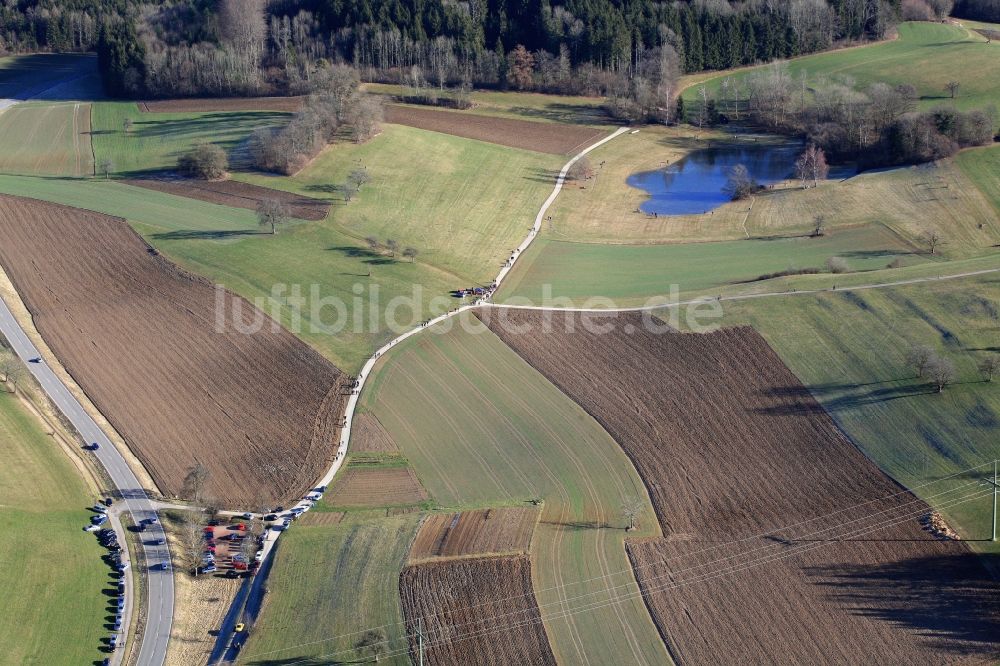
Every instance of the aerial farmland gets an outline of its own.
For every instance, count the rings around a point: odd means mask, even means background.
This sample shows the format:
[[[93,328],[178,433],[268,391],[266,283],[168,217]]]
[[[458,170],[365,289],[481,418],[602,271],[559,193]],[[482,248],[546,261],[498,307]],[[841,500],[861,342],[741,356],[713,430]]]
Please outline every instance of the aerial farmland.
[[[376,663],[403,666],[818,664],[984,664],[1000,662],[1000,479],[1000,15],[990,0],[857,3],[850,0],[785,0],[775,3],[508,3],[271,1],[23,0],[0,7],[0,445],[7,463],[0,477],[4,599],[0,643],[12,664],[178,666]]]

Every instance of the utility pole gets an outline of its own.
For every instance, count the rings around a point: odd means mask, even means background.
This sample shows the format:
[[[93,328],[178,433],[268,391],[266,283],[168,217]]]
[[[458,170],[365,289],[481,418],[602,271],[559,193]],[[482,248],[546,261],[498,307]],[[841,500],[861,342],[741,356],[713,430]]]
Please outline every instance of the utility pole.
[[[994,464],[993,476],[992,479],[987,478],[982,480],[988,485],[992,486],[993,492],[992,530],[992,541],[997,541],[997,517],[998,495],[998,491],[1000,491],[1000,482],[998,482],[998,465],[995,459]]]

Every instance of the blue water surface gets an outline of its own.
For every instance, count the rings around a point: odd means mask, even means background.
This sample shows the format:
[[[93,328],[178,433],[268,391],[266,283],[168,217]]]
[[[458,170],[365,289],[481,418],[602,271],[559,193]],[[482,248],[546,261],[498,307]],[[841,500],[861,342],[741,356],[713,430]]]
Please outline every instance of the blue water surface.
[[[637,173],[628,177],[626,184],[646,191],[651,197],[640,206],[641,211],[649,214],[672,215],[701,214],[714,209],[731,200],[724,190],[731,167],[742,163],[759,184],[767,186],[791,177],[794,170],[794,163],[803,148],[799,143],[778,144],[754,144],[701,149],[662,169]],[[843,169],[831,170],[830,177],[843,177]]]

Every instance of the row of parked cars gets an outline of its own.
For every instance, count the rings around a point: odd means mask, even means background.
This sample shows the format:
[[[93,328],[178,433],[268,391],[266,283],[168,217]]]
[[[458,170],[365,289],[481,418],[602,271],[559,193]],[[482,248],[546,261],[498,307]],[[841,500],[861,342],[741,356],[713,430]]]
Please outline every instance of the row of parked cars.
[[[122,643],[121,632],[123,626],[126,600],[126,576],[128,575],[129,565],[127,558],[123,556],[123,549],[114,530],[104,526],[96,531],[96,535],[99,541],[109,552],[102,557],[112,568],[113,583],[117,587],[110,603],[109,612],[114,614],[109,619],[108,628],[112,633],[107,640],[107,648],[112,651],[118,649]],[[106,517],[106,512],[98,514]]]
[[[268,523],[271,530],[278,531],[284,531],[290,526],[292,521],[298,518],[320,501],[327,488],[326,486],[319,486],[310,491],[298,504],[286,512],[284,512],[283,507],[278,507],[274,512],[264,516],[263,520]]]

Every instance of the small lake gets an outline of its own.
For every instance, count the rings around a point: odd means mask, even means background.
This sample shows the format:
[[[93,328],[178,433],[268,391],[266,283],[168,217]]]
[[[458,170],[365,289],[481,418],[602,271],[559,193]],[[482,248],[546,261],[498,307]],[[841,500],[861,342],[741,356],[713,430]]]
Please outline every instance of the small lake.
[[[677,162],[661,169],[633,174],[626,181],[628,185],[646,191],[651,197],[640,206],[641,211],[649,214],[668,215],[703,214],[731,200],[724,190],[730,169],[737,164],[743,164],[760,185],[770,185],[792,177],[795,161],[802,150],[801,143],[770,143],[708,148],[694,151]],[[839,178],[849,175],[854,171],[831,167],[829,178]]]

